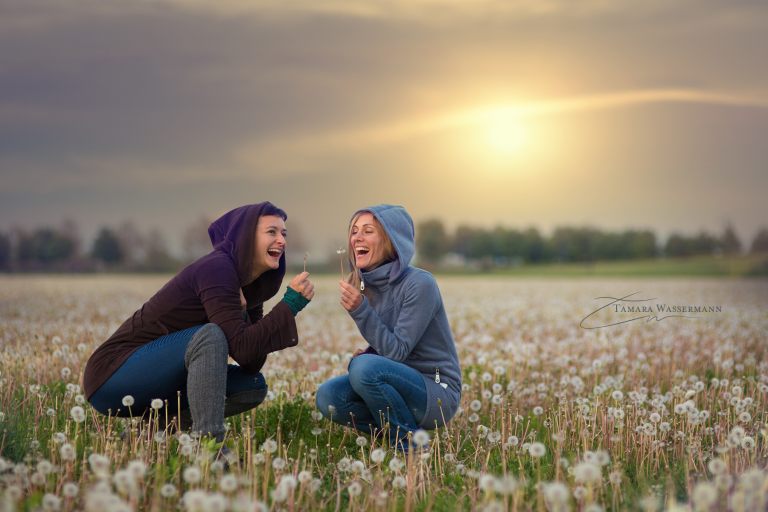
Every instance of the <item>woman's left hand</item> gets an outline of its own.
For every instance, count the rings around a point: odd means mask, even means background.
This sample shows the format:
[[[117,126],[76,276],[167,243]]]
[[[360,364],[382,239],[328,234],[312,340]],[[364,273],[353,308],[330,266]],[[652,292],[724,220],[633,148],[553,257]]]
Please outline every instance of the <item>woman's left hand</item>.
[[[341,305],[348,311],[352,311],[358,308],[362,304],[363,298],[362,294],[352,285],[344,281],[340,281],[341,298],[340,301]]]

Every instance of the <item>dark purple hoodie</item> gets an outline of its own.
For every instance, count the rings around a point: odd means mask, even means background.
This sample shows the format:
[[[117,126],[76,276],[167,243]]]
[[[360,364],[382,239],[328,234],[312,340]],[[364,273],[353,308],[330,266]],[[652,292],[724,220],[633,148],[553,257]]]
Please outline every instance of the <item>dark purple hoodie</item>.
[[[298,337],[294,316],[286,302],[280,301],[267,315],[263,317],[263,303],[279,291],[285,271],[285,255],[281,256],[279,269],[267,271],[254,281],[251,281],[255,230],[260,216],[278,211],[271,203],[265,202],[234,209],[213,222],[209,228],[213,251],[190,264],[169,281],[137,311],[120,326],[117,331],[94,352],[86,364],[83,382],[85,394],[88,398],[116,371],[135,350],[163,335],[206,323],[215,323],[222,329],[228,340],[230,356],[248,372],[257,373],[264,364],[268,353],[297,345]],[[240,300],[240,289],[247,300],[248,320],[244,320]]]

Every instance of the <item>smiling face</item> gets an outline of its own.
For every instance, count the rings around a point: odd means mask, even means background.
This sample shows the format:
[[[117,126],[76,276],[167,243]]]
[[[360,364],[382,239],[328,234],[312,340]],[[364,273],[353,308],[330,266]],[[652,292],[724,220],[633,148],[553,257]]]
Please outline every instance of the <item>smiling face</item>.
[[[349,246],[355,262],[355,267],[362,270],[370,270],[391,259],[394,253],[391,243],[379,223],[371,213],[363,212],[354,219],[350,231]]]
[[[287,232],[285,226],[285,222],[280,216],[263,216],[259,218],[255,236],[253,272],[253,278],[256,278],[266,271],[279,268],[280,258],[283,254],[285,250],[287,241],[286,240]]]

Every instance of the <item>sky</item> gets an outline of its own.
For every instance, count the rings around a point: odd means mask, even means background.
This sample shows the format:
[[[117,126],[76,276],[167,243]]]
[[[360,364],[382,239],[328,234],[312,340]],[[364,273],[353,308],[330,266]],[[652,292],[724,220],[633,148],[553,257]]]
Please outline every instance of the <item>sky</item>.
[[[720,232],[731,221],[745,243],[768,221],[768,5],[765,1],[669,0],[622,1],[612,0],[382,0],[378,1],[146,0],[0,0],[0,230],[58,224],[65,218],[75,221],[87,239],[101,226],[131,220],[142,229],[159,228],[177,248],[184,230],[202,217],[211,218],[242,204],[269,200],[288,211],[288,224],[318,260],[343,241],[348,219],[358,208],[379,203],[403,204],[417,221],[439,217],[452,229],[455,225],[537,227],[546,234],[558,226],[592,226],[609,230],[648,227],[664,238],[670,233]]]

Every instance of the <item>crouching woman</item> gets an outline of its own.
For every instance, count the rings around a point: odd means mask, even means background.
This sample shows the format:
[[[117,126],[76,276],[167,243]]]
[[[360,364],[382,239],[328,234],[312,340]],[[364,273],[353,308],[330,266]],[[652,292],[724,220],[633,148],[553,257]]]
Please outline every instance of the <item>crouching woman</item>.
[[[461,390],[461,372],[457,353],[440,292],[433,276],[429,272],[409,265],[415,251],[413,220],[403,207],[388,205],[380,205],[357,211],[351,220],[348,239],[349,254],[354,270],[349,279],[340,282],[341,304],[355,322],[368,347],[356,352],[348,367],[348,374],[333,378],[322,384],[317,391],[316,402],[322,414],[333,421],[367,433],[387,427],[391,444],[409,450],[408,434],[419,428],[431,429],[442,426],[452,418],[459,405]]]
[[[260,371],[269,353],[297,345],[299,339],[294,316],[313,298],[314,290],[306,271],[293,278],[284,296],[267,315],[263,316],[263,303],[279,291],[285,273],[286,213],[268,202],[235,208],[213,222],[208,230],[214,250],[184,268],[119,327],[89,358],[84,373],[84,390],[93,407],[102,414],[142,416],[149,411],[153,401],[160,400],[171,416],[179,417],[182,427],[222,440],[225,432],[224,418],[256,407],[266,397],[267,385]],[[239,365],[227,364],[230,355]]]

